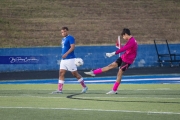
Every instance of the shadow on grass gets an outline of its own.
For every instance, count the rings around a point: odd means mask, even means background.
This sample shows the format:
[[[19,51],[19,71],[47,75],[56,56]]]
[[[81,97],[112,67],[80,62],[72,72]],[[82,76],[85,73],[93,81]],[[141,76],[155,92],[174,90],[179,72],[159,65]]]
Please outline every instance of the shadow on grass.
[[[75,93],[77,94],[72,94],[67,96],[66,98],[79,100],[83,100],[96,101],[109,102],[122,102],[120,103],[125,102],[131,102],[144,103],[156,103],[169,104],[180,104],[180,102],[173,102],[159,101],[125,101],[111,100],[102,100],[98,99],[84,98],[77,98],[76,96],[83,94],[84,93]]]

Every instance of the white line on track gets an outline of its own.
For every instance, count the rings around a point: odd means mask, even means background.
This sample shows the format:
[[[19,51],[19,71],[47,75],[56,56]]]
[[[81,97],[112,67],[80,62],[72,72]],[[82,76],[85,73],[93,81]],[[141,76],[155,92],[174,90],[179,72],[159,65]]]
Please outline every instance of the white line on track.
[[[47,110],[65,110],[80,111],[93,111],[108,112],[116,112],[131,113],[135,113],[150,114],[171,114],[171,115],[173,114],[180,115],[180,113],[176,112],[161,112],[147,111],[138,111],[124,110],[112,110],[98,109],[86,109],[72,108],[52,108],[38,107],[8,107],[0,106],[1,109],[32,109]]]
[[[177,78],[141,78],[127,79],[122,79],[122,82],[127,81],[149,81],[149,80],[153,81],[160,80],[158,81],[165,80],[163,81],[175,80],[179,81],[180,79],[180,77],[175,77]],[[114,79],[110,79],[106,80],[107,79],[103,79],[99,80],[86,80],[87,83],[96,82],[114,82],[115,80]],[[72,82],[77,83],[79,82],[77,81],[71,81]],[[68,81],[69,83],[70,81]]]

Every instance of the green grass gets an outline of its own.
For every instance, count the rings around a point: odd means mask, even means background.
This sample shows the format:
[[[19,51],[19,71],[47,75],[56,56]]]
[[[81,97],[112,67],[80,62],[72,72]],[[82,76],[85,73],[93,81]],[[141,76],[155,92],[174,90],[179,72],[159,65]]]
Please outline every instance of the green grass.
[[[117,95],[106,95],[105,93],[112,88],[112,84],[103,85],[88,84],[89,89],[88,93],[84,94],[80,94],[81,89],[80,85],[72,85],[68,84],[64,85],[64,94],[49,94],[55,90],[57,86],[52,84],[40,85],[29,84],[27,85],[0,85],[0,112],[1,120],[33,120],[60,120],[84,120],[82,119],[91,120],[107,120],[111,119],[114,120],[118,119],[127,120],[163,120],[176,120],[180,118],[180,84],[155,84],[149,85],[133,84],[135,85],[122,84],[120,87]]]

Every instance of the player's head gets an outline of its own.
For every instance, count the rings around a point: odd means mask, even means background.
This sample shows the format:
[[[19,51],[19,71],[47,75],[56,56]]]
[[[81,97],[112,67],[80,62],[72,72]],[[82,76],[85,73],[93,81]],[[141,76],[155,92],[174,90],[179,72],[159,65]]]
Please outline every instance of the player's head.
[[[68,27],[62,27],[61,29],[61,33],[63,37],[66,37],[68,34],[68,29],[69,31]]]
[[[124,28],[121,34],[121,36],[124,38],[122,39],[128,40],[131,35],[130,30],[128,28]]]

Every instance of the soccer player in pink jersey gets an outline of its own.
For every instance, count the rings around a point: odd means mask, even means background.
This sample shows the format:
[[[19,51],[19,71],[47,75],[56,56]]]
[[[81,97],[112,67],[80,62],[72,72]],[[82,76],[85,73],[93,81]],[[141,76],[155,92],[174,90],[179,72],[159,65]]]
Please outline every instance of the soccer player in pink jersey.
[[[119,67],[119,70],[117,74],[116,82],[115,82],[113,87],[112,90],[105,94],[117,94],[117,91],[119,86],[121,82],[122,76],[124,71],[126,71],[131,64],[132,64],[135,59],[137,54],[137,50],[138,46],[136,41],[134,37],[131,34],[129,29],[125,28],[124,28],[121,34],[121,35],[125,41],[126,40],[127,40],[126,44],[120,48],[116,51],[110,53],[106,53],[107,58],[108,57],[112,57],[113,55],[117,55],[122,52],[124,52],[116,61],[112,63],[105,67],[96,69],[92,71],[88,72],[83,72],[86,74],[91,76],[95,76],[97,74],[101,74],[99,73],[105,72],[109,70],[114,68]]]
[[[72,35],[68,34],[68,27],[62,27],[61,30],[61,34],[63,37],[61,42],[62,52],[62,56],[60,64],[59,77],[58,86],[58,90],[51,93],[54,93],[52,94],[58,93],[62,94],[63,87],[64,83],[64,78],[66,71],[70,71],[74,77],[76,77],[79,82],[82,86],[83,88],[81,92],[82,93],[87,93],[85,92],[89,89],[88,88],[85,84],[82,76],[78,73],[77,68],[77,66],[75,64],[75,59],[76,57],[74,52],[75,46],[75,39]]]

